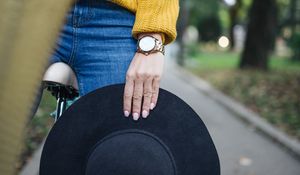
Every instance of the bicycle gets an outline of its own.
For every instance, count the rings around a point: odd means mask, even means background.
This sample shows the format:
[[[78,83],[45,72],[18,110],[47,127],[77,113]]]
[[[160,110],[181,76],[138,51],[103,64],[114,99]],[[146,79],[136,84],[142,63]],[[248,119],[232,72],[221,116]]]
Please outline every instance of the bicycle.
[[[47,70],[46,70],[42,80],[42,84],[38,94],[37,95],[35,104],[33,105],[32,112],[32,117],[35,114],[40,103],[43,92],[45,90],[49,91],[56,99],[56,110],[50,115],[54,117],[55,122],[57,121],[62,114],[67,108],[69,106],[78,98],[79,98],[79,93],[78,82],[75,74],[71,67],[65,63],[61,62],[57,62],[50,65]]]

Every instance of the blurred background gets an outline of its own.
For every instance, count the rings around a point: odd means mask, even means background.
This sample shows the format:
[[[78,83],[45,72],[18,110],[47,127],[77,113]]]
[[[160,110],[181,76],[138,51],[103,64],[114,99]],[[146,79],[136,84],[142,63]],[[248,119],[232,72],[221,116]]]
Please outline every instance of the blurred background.
[[[240,111],[237,106],[232,105],[220,96],[207,91],[205,87],[200,84],[200,91],[208,97],[198,97],[198,104],[206,107],[199,107],[199,112],[211,131],[219,150],[223,174],[300,174],[299,151],[296,157],[297,161],[289,160],[278,154],[282,149],[286,150],[286,145],[291,150],[299,150],[300,128],[300,0],[295,0],[185,0],[181,2],[181,13],[178,24],[178,37],[176,43],[169,49],[176,53],[176,64],[189,72],[244,107],[256,115],[256,117],[249,115],[244,111]],[[244,133],[229,121],[224,111],[217,108],[219,104],[233,112],[229,116],[246,121],[247,125],[239,125],[256,133],[253,137]],[[290,145],[279,141],[282,147],[272,151],[271,145],[275,145],[275,141],[287,139],[298,148],[291,149]],[[280,140],[274,133],[268,131],[267,127],[260,127],[262,123],[270,125],[276,130],[285,134]],[[264,135],[262,139],[270,143],[265,145],[256,140],[257,130]],[[210,103],[215,107],[208,106],[209,98],[219,103]],[[295,169],[292,171],[281,171],[284,169]],[[215,120],[217,115],[225,115]],[[252,122],[258,118],[260,122]],[[278,166],[271,171],[271,167]],[[206,103],[200,103],[203,99]],[[229,146],[224,142],[230,142]],[[230,131],[229,127],[235,128]],[[236,134],[238,132],[244,134]]]
[[[300,0],[212,0],[208,1],[196,0],[186,0],[181,2],[181,13],[178,25],[178,33],[177,48],[178,55],[177,63],[185,67],[191,71],[214,85],[215,87],[244,104],[252,110],[258,113],[269,122],[273,124],[295,138],[300,139]]]
[[[221,161],[222,175],[283,175],[300,175],[300,169],[300,69],[300,0],[180,0],[180,14],[177,27],[178,36],[176,41],[167,47],[167,57],[172,64],[166,66],[165,75],[162,86],[187,101],[202,118],[206,124],[215,142]],[[30,175],[30,168],[38,168],[37,161],[33,167],[31,161],[36,160],[35,153],[39,150],[44,139],[54,123],[50,115],[55,109],[56,101],[49,92],[44,91],[41,102],[35,114],[26,125],[22,153],[16,162],[15,167],[20,173],[25,175],[24,168]],[[259,122],[250,122],[255,120],[259,117]],[[270,124],[272,132],[268,131]],[[247,110],[240,110],[241,106]],[[266,122],[268,126],[264,128]]]
[[[295,138],[300,139],[300,0],[212,0],[208,1],[200,0],[186,0],[181,2],[181,13],[178,25],[178,31],[179,33],[176,45],[174,48],[177,52],[177,63],[214,85],[217,89],[234,98],[262,116],[266,120]]]

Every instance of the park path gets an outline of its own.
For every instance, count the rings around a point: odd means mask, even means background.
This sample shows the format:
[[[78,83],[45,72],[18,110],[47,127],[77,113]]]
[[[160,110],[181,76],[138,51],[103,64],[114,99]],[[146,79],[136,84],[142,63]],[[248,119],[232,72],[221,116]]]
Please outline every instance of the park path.
[[[161,84],[161,88],[165,89],[175,94],[181,98],[186,102],[199,114],[209,130],[218,151],[221,165],[221,174],[224,175],[300,175],[300,161],[289,154],[280,146],[264,136],[253,128],[242,121],[236,116],[221,105],[207,96],[197,88],[190,84],[188,82],[189,77],[184,76],[175,64],[172,58],[167,53],[167,58],[165,64],[165,68]],[[169,52],[172,51],[169,47]]]

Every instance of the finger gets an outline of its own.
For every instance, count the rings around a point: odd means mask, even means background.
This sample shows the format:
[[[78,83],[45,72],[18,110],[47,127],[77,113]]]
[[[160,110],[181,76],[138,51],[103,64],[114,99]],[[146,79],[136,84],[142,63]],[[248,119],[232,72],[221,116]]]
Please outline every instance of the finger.
[[[131,111],[132,99],[134,88],[134,77],[130,75],[127,75],[126,78],[126,82],[124,91],[123,104],[124,102],[123,108],[124,114],[127,118],[128,117]]]
[[[152,78],[148,78],[145,82],[144,84],[143,95],[143,106],[142,117],[146,119],[149,114],[150,105],[151,101],[152,93],[152,84],[153,80]]]
[[[160,79],[158,78],[154,78],[153,81],[152,95],[151,100],[150,109],[153,110],[156,105],[158,97],[159,91]]]
[[[142,79],[137,79],[134,81],[134,85],[133,100],[133,105],[132,112],[133,118],[134,120],[138,120],[140,113],[142,100],[143,92],[143,83]]]

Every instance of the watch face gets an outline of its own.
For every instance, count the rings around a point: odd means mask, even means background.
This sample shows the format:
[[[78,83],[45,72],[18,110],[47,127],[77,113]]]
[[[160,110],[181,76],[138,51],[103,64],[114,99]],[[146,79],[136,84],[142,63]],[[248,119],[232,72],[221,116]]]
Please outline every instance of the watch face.
[[[147,52],[148,51],[152,51],[150,50],[154,49],[155,45],[155,39],[151,37],[145,37],[143,38],[139,41],[139,45],[140,49]]]

